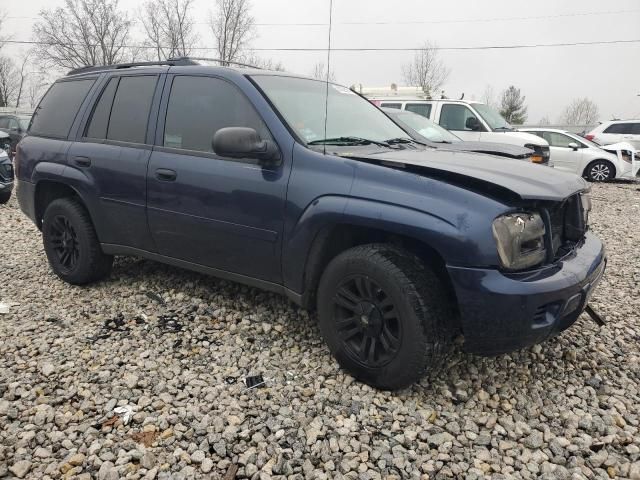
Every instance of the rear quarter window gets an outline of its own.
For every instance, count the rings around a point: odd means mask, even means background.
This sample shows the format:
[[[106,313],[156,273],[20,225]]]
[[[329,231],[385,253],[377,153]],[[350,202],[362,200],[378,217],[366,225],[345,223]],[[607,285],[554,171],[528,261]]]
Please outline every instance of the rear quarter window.
[[[80,80],[68,80],[55,83],[49,90],[39,104],[34,114],[30,131],[31,135],[36,135],[59,138],[66,138],[69,134],[72,125],[80,107],[85,98],[95,81],[95,79],[82,79]]]
[[[612,134],[627,134],[631,132],[631,124],[627,123],[620,123],[616,124],[613,124],[606,128],[603,132],[603,133]]]

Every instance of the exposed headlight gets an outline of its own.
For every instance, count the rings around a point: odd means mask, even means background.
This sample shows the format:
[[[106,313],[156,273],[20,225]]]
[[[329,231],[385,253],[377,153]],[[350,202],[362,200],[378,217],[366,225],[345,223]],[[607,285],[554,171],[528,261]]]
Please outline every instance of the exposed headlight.
[[[498,254],[503,267],[508,270],[522,270],[542,263],[546,257],[546,252],[544,239],[545,231],[544,223],[540,215],[536,213],[521,212],[504,215],[495,219],[492,228],[494,237],[496,241]]]

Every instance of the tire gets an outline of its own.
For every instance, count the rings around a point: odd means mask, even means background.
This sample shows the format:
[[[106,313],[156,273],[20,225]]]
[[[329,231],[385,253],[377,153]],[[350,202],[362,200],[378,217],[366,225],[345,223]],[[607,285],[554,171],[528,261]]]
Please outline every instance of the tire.
[[[7,192],[0,192],[0,204],[6,204],[9,200],[11,197],[11,191]]]
[[[45,211],[42,228],[44,248],[50,265],[56,275],[66,282],[77,285],[83,285],[103,278],[109,275],[113,261],[113,257],[103,253],[89,215],[87,211],[81,203],[71,198],[63,198],[55,200],[49,204]]]
[[[379,389],[392,390],[404,388],[419,380],[428,370],[438,369],[451,347],[453,310],[441,281],[415,255],[394,246],[383,244],[371,244],[352,248],[342,253],[330,262],[322,275],[318,290],[318,314],[320,331],[330,350],[342,367],[357,379]]]
[[[610,162],[605,160],[595,160],[589,164],[586,168],[584,172],[584,177],[593,182],[605,182],[610,180],[615,177],[615,169],[614,165]]]

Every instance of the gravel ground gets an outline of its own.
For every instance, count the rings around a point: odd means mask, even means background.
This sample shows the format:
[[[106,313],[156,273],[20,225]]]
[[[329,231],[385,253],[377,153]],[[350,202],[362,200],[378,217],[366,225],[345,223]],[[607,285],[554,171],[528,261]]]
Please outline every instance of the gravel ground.
[[[273,295],[140,259],[117,259],[111,279],[83,289],[62,283],[48,268],[37,229],[20,212],[14,199],[0,210],[0,301],[13,303],[8,314],[0,315],[0,475],[36,478],[219,478],[238,467],[237,477],[266,478],[629,478],[640,479],[640,336],[639,183],[595,184],[592,227],[607,243],[610,257],[607,273],[591,303],[609,322],[601,330],[584,315],[572,329],[555,339],[530,349],[489,359],[454,352],[446,370],[403,392],[378,392],[343,375],[321,341],[314,317]],[[245,376],[263,374],[267,386],[246,390]],[[116,406],[131,406],[131,419],[113,413]]]

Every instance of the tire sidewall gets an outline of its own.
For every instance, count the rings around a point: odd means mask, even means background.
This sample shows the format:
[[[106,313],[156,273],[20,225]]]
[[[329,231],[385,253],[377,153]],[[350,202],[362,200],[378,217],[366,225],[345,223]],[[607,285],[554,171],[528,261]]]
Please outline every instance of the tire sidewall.
[[[11,192],[0,192],[0,204],[7,204],[11,197]]]
[[[430,339],[425,334],[423,322],[417,317],[409,296],[399,287],[400,283],[380,265],[362,258],[354,258],[347,261],[340,261],[331,263],[321,280],[318,292],[318,310],[320,331],[330,350],[340,365],[360,380],[383,388],[393,384],[396,379],[407,376],[407,369],[414,365],[417,357],[423,358]],[[402,332],[398,354],[388,363],[379,367],[368,367],[356,361],[351,357],[333,325],[335,321],[332,299],[338,287],[349,277],[355,275],[364,275],[372,279],[390,296],[399,314]]]

